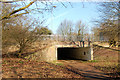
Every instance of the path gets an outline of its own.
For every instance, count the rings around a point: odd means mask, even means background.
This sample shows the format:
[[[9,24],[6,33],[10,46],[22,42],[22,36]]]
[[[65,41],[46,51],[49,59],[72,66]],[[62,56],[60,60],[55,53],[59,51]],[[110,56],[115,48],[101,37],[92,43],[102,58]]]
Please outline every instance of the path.
[[[82,73],[82,76],[86,78],[88,80],[110,80],[108,78],[109,76],[104,74],[103,72],[98,70],[93,67],[86,64],[79,62],[81,61],[71,60],[61,60],[58,62],[64,63],[62,64],[70,66],[74,68],[75,68],[78,73],[80,73],[78,72]]]

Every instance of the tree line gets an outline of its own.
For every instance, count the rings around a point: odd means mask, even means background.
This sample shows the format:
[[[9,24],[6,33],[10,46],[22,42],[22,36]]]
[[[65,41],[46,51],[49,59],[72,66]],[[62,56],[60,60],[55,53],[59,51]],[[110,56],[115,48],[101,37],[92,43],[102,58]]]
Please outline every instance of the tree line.
[[[87,32],[89,32],[87,28],[88,28],[88,26],[80,20],[78,22],[74,23],[72,21],[68,20],[66,20],[66,19],[62,21],[58,27],[57,32],[57,34],[62,35],[64,42],[65,40],[70,41],[76,40],[75,41],[83,40],[81,41],[85,40],[85,37],[89,38],[91,36],[87,35],[90,34]]]
[[[99,3],[99,7],[97,8],[98,12],[99,14],[100,12],[99,18],[101,19],[98,19],[94,22],[97,23],[96,27],[93,28],[94,36],[95,40],[104,40],[108,41],[113,40],[119,41],[120,33],[119,23],[120,19],[119,21],[120,11],[120,7],[119,9],[120,6],[119,5],[120,3],[118,2],[102,2],[104,3]]]

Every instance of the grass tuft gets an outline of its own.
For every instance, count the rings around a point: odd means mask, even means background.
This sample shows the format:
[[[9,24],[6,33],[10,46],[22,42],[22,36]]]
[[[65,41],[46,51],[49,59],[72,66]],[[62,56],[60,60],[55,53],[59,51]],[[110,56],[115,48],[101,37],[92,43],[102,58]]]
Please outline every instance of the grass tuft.
[[[19,61],[19,63],[23,64],[23,61]]]
[[[88,62],[99,62],[96,60],[91,60]]]

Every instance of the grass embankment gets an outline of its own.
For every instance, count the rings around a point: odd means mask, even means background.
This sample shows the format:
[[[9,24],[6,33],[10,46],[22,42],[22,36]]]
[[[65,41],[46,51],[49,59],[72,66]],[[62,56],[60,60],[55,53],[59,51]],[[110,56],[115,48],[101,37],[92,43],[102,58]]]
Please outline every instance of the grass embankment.
[[[114,51],[116,50],[102,48],[98,47],[94,47],[94,60],[90,61],[85,61],[83,62],[94,67],[97,69],[98,69],[104,72],[104,73],[109,75],[113,78],[118,78],[119,77],[120,79],[120,65],[118,65],[118,58],[119,60],[118,55],[120,52],[118,51]]]

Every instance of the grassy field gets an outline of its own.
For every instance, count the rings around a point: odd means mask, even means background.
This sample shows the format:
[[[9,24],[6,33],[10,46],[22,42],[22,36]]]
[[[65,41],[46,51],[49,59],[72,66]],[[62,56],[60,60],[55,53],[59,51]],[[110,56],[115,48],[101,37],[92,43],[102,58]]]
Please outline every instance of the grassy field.
[[[117,78],[120,77],[120,65],[118,65],[118,56],[119,52],[118,51],[110,50],[112,49],[107,49],[96,47],[94,47],[94,60],[90,61],[83,61],[83,63],[87,64],[96,68],[97,69],[101,70],[102,71],[106,74],[107,74],[111,77],[113,78]]]

